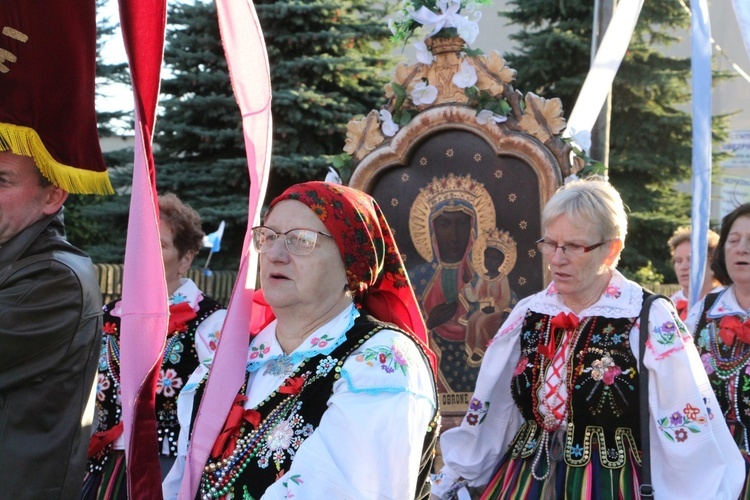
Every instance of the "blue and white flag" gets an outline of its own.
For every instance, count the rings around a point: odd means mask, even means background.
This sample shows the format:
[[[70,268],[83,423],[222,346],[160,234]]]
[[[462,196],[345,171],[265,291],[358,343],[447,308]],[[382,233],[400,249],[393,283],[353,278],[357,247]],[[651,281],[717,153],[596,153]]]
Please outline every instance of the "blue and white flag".
[[[220,251],[221,247],[221,240],[223,236],[225,225],[225,221],[222,220],[217,231],[216,231],[204,236],[203,241],[203,247],[206,247],[210,248],[210,253],[216,253]]]

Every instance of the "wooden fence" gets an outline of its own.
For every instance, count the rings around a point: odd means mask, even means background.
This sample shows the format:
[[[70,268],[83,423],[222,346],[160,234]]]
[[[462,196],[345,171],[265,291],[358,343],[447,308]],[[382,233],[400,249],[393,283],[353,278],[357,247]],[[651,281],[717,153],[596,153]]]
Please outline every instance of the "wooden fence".
[[[227,305],[233,289],[237,271],[212,271],[210,276],[206,275],[202,269],[193,269],[188,270],[187,277],[195,282],[199,289],[222,304]],[[96,264],[95,268],[105,304],[121,296],[122,290],[123,264]]]
[[[190,269],[187,276],[192,279],[203,292],[223,304],[227,305],[233,289],[237,271],[213,271],[210,276],[206,275],[202,269]],[[96,269],[105,304],[121,296],[123,264],[96,264]],[[654,283],[644,285],[653,292],[670,296],[680,289],[678,284],[664,284]]]

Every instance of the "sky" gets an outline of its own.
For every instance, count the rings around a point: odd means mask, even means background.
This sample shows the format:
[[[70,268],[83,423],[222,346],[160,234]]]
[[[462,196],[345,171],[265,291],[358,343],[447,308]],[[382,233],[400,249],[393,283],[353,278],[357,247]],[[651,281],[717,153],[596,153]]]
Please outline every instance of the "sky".
[[[97,87],[97,93],[96,104],[97,111],[117,111],[121,110],[132,111],[134,106],[133,101],[132,92],[129,86],[121,85],[109,85],[105,87]],[[103,60],[111,64],[126,62],[127,58],[124,47],[121,33],[118,28],[117,32],[105,44],[102,51]],[[119,26],[119,17],[117,0],[106,0],[106,2],[97,12],[98,18],[108,17],[110,24],[117,23]]]

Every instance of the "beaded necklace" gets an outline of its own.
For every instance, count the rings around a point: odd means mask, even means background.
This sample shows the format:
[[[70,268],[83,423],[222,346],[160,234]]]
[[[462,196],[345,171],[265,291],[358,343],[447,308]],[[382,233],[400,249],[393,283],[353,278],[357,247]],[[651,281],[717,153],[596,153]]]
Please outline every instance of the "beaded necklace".
[[[710,363],[718,378],[723,380],[727,380],[737,375],[741,369],[745,367],[750,359],[750,345],[740,341],[735,341],[732,346],[725,346],[730,350],[732,354],[726,358],[721,355],[720,337],[716,330],[716,325],[715,321],[711,321],[707,324],[709,332]]]
[[[536,388],[532,392],[532,409],[537,423],[542,429],[539,446],[532,463],[532,475],[535,480],[543,481],[550,475],[551,463],[549,448],[550,432],[557,433],[564,432],[567,426],[565,422],[565,416],[570,414],[570,408],[572,396],[572,389],[579,374],[579,370],[566,369],[566,376],[570,381],[570,383],[563,381],[568,389],[566,395],[565,412],[561,420],[555,417],[544,400],[540,403],[539,396],[540,384],[544,384],[547,370],[553,361],[537,354],[537,359],[540,360],[538,370],[536,365],[533,370],[532,387]],[[579,355],[579,362],[583,359],[583,355],[587,350],[591,335],[594,329],[596,318],[589,317],[583,319],[569,337],[569,350],[566,355],[565,366],[572,369],[570,361],[583,331],[590,325],[584,346]],[[546,458],[547,470],[542,476],[538,475],[536,471],[543,454]],[[546,338],[547,342],[553,333],[551,329],[551,318],[547,319]],[[547,409],[547,413],[543,416],[539,410],[540,404]]]
[[[268,431],[275,428],[288,414],[296,406],[298,395],[291,395],[273,410],[257,429],[246,433],[246,427],[242,428],[241,435],[238,439],[235,448],[229,457],[216,462],[209,463],[205,468],[201,480],[200,493],[203,500],[217,499],[226,496],[232,489],[236,481],[256,454],[262,442]]]

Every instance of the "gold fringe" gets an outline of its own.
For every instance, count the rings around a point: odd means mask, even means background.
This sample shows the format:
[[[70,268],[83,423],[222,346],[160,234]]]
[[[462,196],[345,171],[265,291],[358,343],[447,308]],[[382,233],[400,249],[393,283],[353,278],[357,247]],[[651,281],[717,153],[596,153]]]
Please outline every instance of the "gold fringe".
[[[0,123],[0,151],[9,151],[15,154],[32,157],[43,175],[56,186],[72,194],[115,194],[107,172],[97,172],[74,167],[57,162],[47,150],[37,132],[33,128],[4,123]]]

